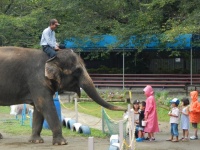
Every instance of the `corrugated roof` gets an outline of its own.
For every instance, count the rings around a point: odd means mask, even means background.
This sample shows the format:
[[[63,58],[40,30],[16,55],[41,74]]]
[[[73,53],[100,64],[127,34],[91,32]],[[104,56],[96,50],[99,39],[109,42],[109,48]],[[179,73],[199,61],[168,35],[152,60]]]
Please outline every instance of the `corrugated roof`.
[[[85,39],[74,38],[66,39],[65,42],[65,46],[68,48],[80,48],[84,50],[82,51],[91,50],[89,51],[100,49],[107,49],[110,47],[112,47],[112,49],[122,50],[132,50],[136,49],[141,46],[145,49],[147,50],[150,49],[169,48],[174,49],[190,49],[191,47],[192,38],[192,34],[183,34],[178,36],[172,41],[174,42],[168,42],[163,45],[160,41],[158,37],[159,36],[153,35],[149,36],[145,36],[142,38],[138,38],[135,36],[131,36],[129,40],[122,42],[124,43],[119,43],[119,41],[117,37],[112,35],[107,35],[95,36],[91,38],[83,38]]]

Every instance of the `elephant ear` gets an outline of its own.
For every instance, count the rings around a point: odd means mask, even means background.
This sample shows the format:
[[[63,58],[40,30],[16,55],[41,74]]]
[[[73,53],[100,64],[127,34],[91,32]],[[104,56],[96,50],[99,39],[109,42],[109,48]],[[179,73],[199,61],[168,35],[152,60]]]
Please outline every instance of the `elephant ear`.
[[[59,84],[61,83],[60,72],[60,68],[55,64],[51,62],[47,62],[45,65],[45,77],[47,77],[49,79],[57,81],[58,85]]]

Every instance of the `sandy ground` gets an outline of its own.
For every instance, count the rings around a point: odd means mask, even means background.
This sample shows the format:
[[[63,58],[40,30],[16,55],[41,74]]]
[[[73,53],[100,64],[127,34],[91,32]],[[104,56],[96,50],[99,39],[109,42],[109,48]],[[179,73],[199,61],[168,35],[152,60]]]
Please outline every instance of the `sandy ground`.
[[[8,150],[6,149],[13,150],[88,150],[88,138],[84,137],[68,137],[66,138],[69,143],[68,145],[60,146],[54,146],[51,144],[52,138],[51,136],[44,136],[45,143],[39,144],[35,144],[27,142],[27,140],[28,136],[16,136],[5,134],[4,135],[4,139],[0,139],[0,150]],[[154,142],[148,142],[148,141],[140,143],[135,143],[136,149],[137,150],[147,150],[145,149],[152,150],[199,150],[200,142],[200,140],[191,141],[187,142],[179,142],[175,143],[164,141],[168,138],[169,134],[165,132],[165,133],[161,132],[156,135],[156,141]],[[108,150],[109,146],[109,138],[105,139],[94,138],[94,149],[97,150]]]
[[[160,133],[156,135],[156,141],[154,142],[146,142],[136,143],[136,150],[148,150],[146,149],[151,150],[199,150],[200,148],[200,140],[191,141],[187,142],[177,142],[175,143],[166,141],[166,139],[170,138],[169,137],[169,134],[165,133]]]
[[[53,146],[52,143],[52,136],[42,136],[45,142],[45,143],[40,144],[36,144],[30,143],[28,141],[29,135],[19,136],[3,133],[4,139],[0,139],[0,150],[8,150],[6,149],[13,150],[46,150],[88,150],[88,138],[86,137],[65,137],[67,140],[69,144],[68,145],[60,146]],[[152,150],[199,150],[200,142],[200,140],[191,141],[187,142],[180,142],[176,143],[168,142],[165,140],[168,139],[170,135],[170,127],[169,123],[164,122],[160,122],[159,125],[161,132],[160,132],[155,135],[156,139],[156,141],[154,142],[150,142],[146,141],[141,143],[135,143],[136,150],[147,150],[145,149]],[[108,150],[109,148],[109,137],[105,139],[98,138],[94,138],[94,149],[97,150]],[[86,119],[90,118],[90,120],[95,119],[97,118],[87,115]],[[180,130],[180,138],[182,132]],[[97,125],[97,128],[99,128],[99,125]],[[192,129],[190,135],[192,135]],[[83,117],[86,115],[82,116]]]
[[[6,149],[13,150],[88,150],[88,139],[84,137],[68,137],[66,138],[69,144],[67,145],[58,146],[54,146],[51,144],[52,140],[52,137],[50,136],[44,136],[43,138],[45,141],[45,143],[39,144],[35,144],[27,142],[27,140],[28,136],[15,136],[6,134],[2,134],[4,135],[4,139],[1,139],[0,142],[0,150],[8,150]],[[101,139],[95,138],[94,140],[95,150],[104,150],[108,149],[109,143],[109,139]]]

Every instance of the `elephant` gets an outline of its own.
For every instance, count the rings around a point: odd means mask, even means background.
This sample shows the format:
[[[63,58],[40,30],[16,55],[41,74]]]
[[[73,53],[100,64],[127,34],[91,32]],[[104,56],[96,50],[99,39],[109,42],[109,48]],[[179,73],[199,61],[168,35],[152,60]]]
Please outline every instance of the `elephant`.
[[[0,106],[8,106],[18,104],[24,104],[22,103],[30,104],[34,107],[32,127],[32,134],[28,142],[37,143],[43,143],[44,141],[40,134],[42,130],[43,121],[46,119],[53,134],[52,145],[64,145],[68,144],[62,134],[62,128],[57,115],[53,100],[53,96],[55,92],[60,90],[67,91],[71,91],[76,92],[79,97],[80,95],[80,88],[82,88],[95,102],[104,107],[111,110],[118,110],[122,111],[126,110],[122,107],[112,105],[107,102],[101,98],[96,89],[87,71],[83,61],[77,54],[70,49],[61,50],[57,52],[57,57],[51,61],[48,62],[48,57],[43,51],[35,49],[28,48],[14,47],[0,47]]]

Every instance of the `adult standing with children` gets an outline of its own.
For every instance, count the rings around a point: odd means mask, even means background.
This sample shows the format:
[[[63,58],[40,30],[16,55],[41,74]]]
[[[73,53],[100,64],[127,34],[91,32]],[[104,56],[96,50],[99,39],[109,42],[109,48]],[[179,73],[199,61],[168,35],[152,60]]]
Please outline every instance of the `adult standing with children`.
[[[145,127],[144,132],[148,133],[148,137],[149,141],[151,141],[155,140],[154,135],[154,133],[159,132],[158,120],[157,116],[156,103],[154,96],[154,92],[152,87],[149,85],[147,85],[143,90],[145,95],[147,99],[146,100],[145,117],[145,121],[146,119],[147,123]]]
[[[192,123],[192,127],[194,128],[194,136],[189,137],[191,138],[189,139],[194,140],[198,139],[198,134],[197,136],[198,128],[198,124],[200,121],[200,103],[198,101],[198,92],[196,91],[192,91],[191,93],[190,91],[191,103],[189,111],[190,122]]]

